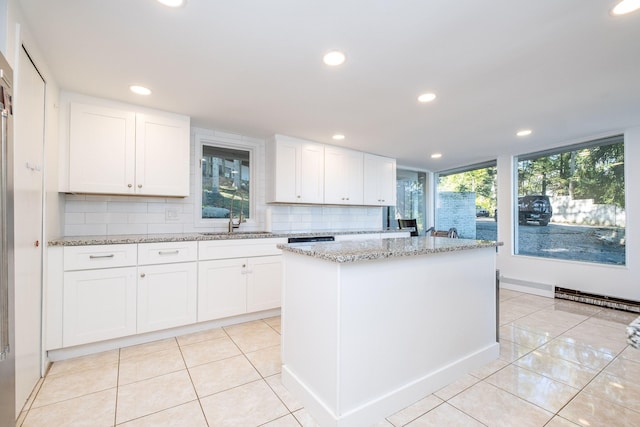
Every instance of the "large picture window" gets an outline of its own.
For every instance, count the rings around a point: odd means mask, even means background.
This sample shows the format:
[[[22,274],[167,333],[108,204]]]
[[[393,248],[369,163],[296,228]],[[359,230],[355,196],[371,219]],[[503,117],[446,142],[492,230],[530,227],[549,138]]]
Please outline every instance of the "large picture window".
[[[438,173],[437,180],[436,216],[435,227],[439,230],[448,230],[455,227],[460,238],[496,241],[497,237],[497,224],[495,219],[496,205],[496,180],[497,176],[496,161],[490,162]]]
[[[517,204],[514,208],[516,221],[515,240],[516,254],[568,260],[620,265],[625,265],[625,193],[624,170],[624,136],[617,136],[555,150],[521,156],[517,160]]]

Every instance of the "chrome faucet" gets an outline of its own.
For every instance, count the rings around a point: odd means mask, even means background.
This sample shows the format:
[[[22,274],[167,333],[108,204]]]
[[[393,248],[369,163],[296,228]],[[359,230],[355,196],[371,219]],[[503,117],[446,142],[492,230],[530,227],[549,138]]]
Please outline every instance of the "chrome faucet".
[[[229,221],[228,228],[228,232],[230,233],[239,228],[241,223],[245,222],[245,219],[243,217],[243,204],[244,200],[241,195],[240,206],[240,214],[238,218],[234,218],[233,213],[233,202],[237,193],[237,188],[236,192],[232,194],[230,205]]]

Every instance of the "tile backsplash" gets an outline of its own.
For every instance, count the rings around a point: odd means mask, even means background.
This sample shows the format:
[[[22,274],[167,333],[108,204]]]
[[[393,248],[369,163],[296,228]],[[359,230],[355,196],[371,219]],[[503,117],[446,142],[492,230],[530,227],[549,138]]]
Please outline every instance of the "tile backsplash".
[[[191,197],[183,199],[118,196],[78,195],[69,194],[65,196],[65,236],[177,233],[212,231],[226,231],[226,221],[209,227],[195,227],[194,203]],[[257,210],[257,219],[241,225],[241,230],[264,230],[270,227],[265,222],[267,218],[271,219],[270,229],[275,232],[337,230],[380,230],[382,222],[382,208],[375,207],[306,206],[262,205]],[[271,211],[268,215],[267,209]]]

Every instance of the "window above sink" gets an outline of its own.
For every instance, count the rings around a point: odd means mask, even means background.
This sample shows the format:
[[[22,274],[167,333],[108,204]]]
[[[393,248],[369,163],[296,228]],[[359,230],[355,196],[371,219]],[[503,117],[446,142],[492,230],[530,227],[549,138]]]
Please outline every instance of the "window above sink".
[[[196,202],[194,218],[196,227],[205,227],[222,228],[232,220],[235,224],[255,220],[255,176],[257,148],[256,144],[245,141],[234,141],[219,137],[196,134],[195,143],[196,156],[195,190]]]

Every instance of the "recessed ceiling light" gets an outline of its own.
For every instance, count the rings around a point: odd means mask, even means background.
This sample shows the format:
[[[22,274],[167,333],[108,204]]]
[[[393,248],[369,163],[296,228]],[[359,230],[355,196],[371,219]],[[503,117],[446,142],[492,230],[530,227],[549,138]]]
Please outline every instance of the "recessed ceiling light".
[[[611,14],[616,16],[630,13],[640,9],[640,0],[622,0],[611,10]]]
[[[437,159],[442,157],[442,154],[440,153],[434,153],[433,155],[432,153],[430,157],[433,159]]]
[[[425,94],[421,94],[418,98],[418,101],[424,103],[430,102],[436,99],[436,95],[433,93],[423,93]]]
[[[130,88],[131,91],[139,95],[149,95],[152,93],[151,90],[145,87],[137,85],[131,85]]]
[[[521,137],[523,136],[527,136],[531,134],[532,132],[533,131],[529,129],[525,129],[517,132],[516,135]]]
[[[331,137],[335,140],[343,140],[345,139],[345,135],[341,134],[336,134]]]
[[[185,0],[156,0],[160,3],[166,6],[175,8],[183,6],[185,2]]]
[[[331,51],[326,54],[325,54],[323,58],[323,62],[327,65],[332,66],[337,66],[342,64],[345,62],[346,58],[345,54],[339,51]]]

